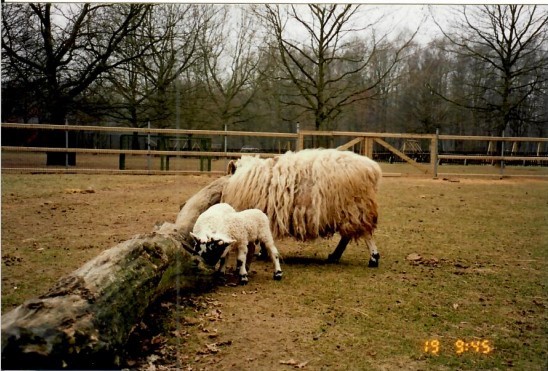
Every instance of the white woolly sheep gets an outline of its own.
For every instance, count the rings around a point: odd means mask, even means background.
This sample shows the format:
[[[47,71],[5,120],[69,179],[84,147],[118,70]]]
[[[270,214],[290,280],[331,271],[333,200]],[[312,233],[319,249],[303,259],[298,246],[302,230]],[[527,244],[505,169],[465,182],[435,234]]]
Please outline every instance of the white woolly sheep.
[[[258,242],[266,249],[274,265],[274,280],[281,280],[282,272],[279,261],[279,255],[270,230],[268,217],[261,210],[253,209],[236,212],[229,204],[221,203],[212,206],[199,216],[190,234],[195,239],[195,252],[204,259],[207,264],[214,266],[220,261],[219,272],[224,273],[227,253],[232,249],[237,252],[237,267],[240,283],[245,285],[248,281],[247,273],[248,245],[252,245]]]
[[[308,240],[320,237],[329,237],[338,232],[342,238],[335,250],[328,257],[329,262],[338,262],[350,241],[364,239],[370,251],[369,267],[378,267],[380,256],[373,240],[372,235],[376,227],[378,214],[376,196],[379,181],[382,175],[379,165],[367,157],[350,152],[331,149],[309,149],[296,152],[290,152],[278,157],[266,159],[244,155],[241,159],[229,163],[228,172],[233,174],[224,187],[221,202],[230,203],[237,211],[253,207],[261,210],[268,215],[274,237],[278,238],[290,236],[300,240]]]

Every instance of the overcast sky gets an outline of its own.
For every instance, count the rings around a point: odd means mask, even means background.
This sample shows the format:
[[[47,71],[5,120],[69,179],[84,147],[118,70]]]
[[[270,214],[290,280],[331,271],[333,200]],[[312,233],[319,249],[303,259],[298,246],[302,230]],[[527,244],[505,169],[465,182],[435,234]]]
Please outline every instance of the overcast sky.
[[[394,38],[401,31],[407,28],[412,32],[420,25],[421,27],[415,39],[416,41],[425,43],[439,36],[440,32],[432,18],[432,13],[440,23],[445,26],[447,24],[448,12],[452,5],[425,3],[420,4],[408,2],[401,0],[399,4],[381,3],[362,3],[360,12],[364,23],[371,22],[371,19],[383,16],[381,22],[374,27],[375,31],[380,34],[390,31]],[[202,0],[198,1],[182,1],[182,3],[201,3],[220,4],[227,2]],[[51,0],[49,2],[70,4],[73,3],[82,3],[85,1],[67,1]],[[161,0],[155,3],[181,3],[181,0]],[[242,4],[251,3],[251,1],[243,0],[239,0],[237,4]],[[300,5],[305,9],[307,2],[296,2],[295,4]],[[144,2],[149,3],[153,1],[133,0],[131,2]],[[26,2],[18,0],[4,0],[7,2]],[[358,17],[355,22],[360,26],[362,22]],[[104,0],[94,0],[94,2],[113,2]],[[333,1],[324,1],[324,3],[333,3]],[[117,3],[124,3],[121,1],[114,1]]]
[[[439,28],[434,22],[433,15],[443,26],[447,26],[447,15],[452,6],[448,5],[416,5],[412,4],[408,5],[402,4],[395,5],[373,4],[362,4],[358,15],[356,15],[353,21],[355,28],[361,28],[377,20],[380,20],[373,27],[378,38],[382,35],[388,33],[390,38],[396,37],[403,31],[407,29],[412,33],[420,26],[419,31],[414,41],[425,43],[441,35]],[[305,30],[296,25],[287,25],[291,31],[291,37],[298,38],[306,34]],[[302,8],[305,14],[308,13],[306,4],[297,4],[296,9]],[[366,38],[371,35],[371,28],[365,31]]]
[[[448,25],[450,10],[456,6],[452,5],[407,5],[399,6],[395,5],[389,7],[400,8],[400,10],[396,12],[396,17],[399,17],[400,21],[412,30],[414,30],[420,25],[420,29],[415,40],[422,42],[427,42],[435,38],[442,36],[438,26],[434,23],[433,16],[445,29]]]

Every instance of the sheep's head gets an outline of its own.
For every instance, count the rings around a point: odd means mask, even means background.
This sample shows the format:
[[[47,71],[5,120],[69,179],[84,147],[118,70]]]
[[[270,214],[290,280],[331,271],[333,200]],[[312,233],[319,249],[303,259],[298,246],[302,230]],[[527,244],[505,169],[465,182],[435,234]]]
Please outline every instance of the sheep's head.
[[[235,240],[229,238],[217,236],[208,236],[205,238],[199,236],[191,232],[190,234],[194,239],[194,249],[195,253],[201,257],[205,262],[207,264],[214,267],[223,255],[225,251]]]
[[[229,175],[233,175],[235,172],[237,168],[237,162],[233,160],[230,160],[227,167],[227,174]]]
[[[263,159],[258,155],[251,156],[247,155],[243,155],[240,159],[236,160],[232,160],[228,163],[227,170],[227,175],[234,175],[236,171],[240,168],[252,168],[260,166],[265,166],[265,164],[269,164],[266,166],[271,166],[278,161],[278,157]]]

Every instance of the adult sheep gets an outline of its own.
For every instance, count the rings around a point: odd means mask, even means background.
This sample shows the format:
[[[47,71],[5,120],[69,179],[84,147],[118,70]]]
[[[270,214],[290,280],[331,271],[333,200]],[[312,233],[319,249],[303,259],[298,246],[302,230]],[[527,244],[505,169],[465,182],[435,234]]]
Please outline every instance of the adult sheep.
[[[258,208],[268,215],[272,232],[275,238],[293,237],[299,240],[308,240],[320,237],[330,237],[338,232],[341,238],[336,248],[328,257],[328,262],[338,262],[350,241],[364,239],[370,253],[369,267],[378,267],[380,257],[372,236],[377,224],[378,214],[376,196],[379,181],[382,175],[379,165],[367,157],[350,152],[331,149],[309,149],[296,152],[289,152],[276,158],[262,159],[258,157],[244,156],[240,159],[229,163],[228,172],[232,174],[223,190],[221,202],[229,203],[237,210],[252,208]]]
[[[232,250],[237,253],[237,269],[239,276],[240,284],[247,284],[248,280],[247,272],[248,246],[259,242],[268,252],[274,266],[274,280],[281,280],[282,272],[279,261],[279,254],[277,250],[270,230],[268,217],[260,210],[252,209],[236,212],[229,204],[221,203],[212,206],[200,215],[190,233],[195,242],[194,250],[196,254],[202,257],[207,264],[214,266],[220,261],[218,272],[224,273],[227,254]]]

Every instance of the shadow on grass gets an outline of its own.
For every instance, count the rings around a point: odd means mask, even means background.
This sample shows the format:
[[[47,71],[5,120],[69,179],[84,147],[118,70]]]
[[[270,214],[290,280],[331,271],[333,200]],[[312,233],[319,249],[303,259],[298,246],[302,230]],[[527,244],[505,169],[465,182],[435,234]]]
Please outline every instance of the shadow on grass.
[[[346,266],[351,264],[346,261],[341,261],[337,263],[328,262],[327,258],[323,257],[313,256],[284,256],[282,259],[282,263],[289,265],[297,265],[295,266],[302,265],[307,266],[311,265],[328,266]]]

